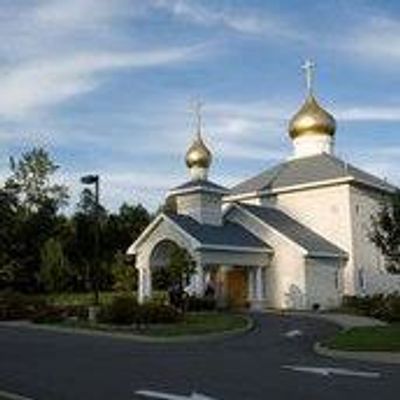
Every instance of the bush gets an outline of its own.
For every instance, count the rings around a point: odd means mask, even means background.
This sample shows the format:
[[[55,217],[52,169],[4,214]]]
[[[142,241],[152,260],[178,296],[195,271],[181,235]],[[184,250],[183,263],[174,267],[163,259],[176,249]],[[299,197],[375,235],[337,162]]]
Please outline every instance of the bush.
[[[68,310],[63,307],[52,306],[48,306],[37,311],[35,315],[32,316],[31,321],[35,323],[55,323],[64,321],[68,316]]]
[[[144,324],[169,323],[173,323],[179,321],[180,315],[176,309],[170,306],[152,302],[139,305],[134,297],[130,296],[118,296],[109,305],[103,306],[100,310],[98,317],[98,321],[100,322],[118,325],[130,325],[135,324],[139,325]]]
[[[140,317],[135,321],[138,323],[152,324],[163,323],[174,323],[179,321],[181,317],[180,313],[172,306],[154,303],[146,303],[141,305],[139,311]]]
[[[210,297],[201,297],[191,296],[187,299],[186,308],[189,311],[212,311],[216,309],[216,301],[214,298]]]
[[[389,322],[400,322],[400,295],[398,294],[388,294],[386,298],[386,306],[385,308],[386,314],[383,318]]]
[[[349,309],[360,315],[368,316],[384,320],[390,322],[395,322],[400,321],[400,293],[393,293],[387,295],[379,294],[371,296],[366,296],[362,297],[352,296],[345,297],[343,301],[343,306],[347,309]]]
[[[139,306],[135,298],[131,296],[119,296],[114,298],[110,304],[101,307],[98,317],[99,322],[109,323],[119,325],[129,325],[134,323],[137,315]]]
[[[45,299],[41,297],[37,297],[26,295],[16,292],[11,291],[8,291],[0,293],[0,320],[6,320],[29,319],[39,311],[47,306],[47,303]]]

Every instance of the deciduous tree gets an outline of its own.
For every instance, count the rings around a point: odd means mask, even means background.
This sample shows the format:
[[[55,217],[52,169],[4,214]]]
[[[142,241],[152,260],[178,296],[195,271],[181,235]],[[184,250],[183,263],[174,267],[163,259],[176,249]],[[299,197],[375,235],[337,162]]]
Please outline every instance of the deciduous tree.
[[[384,255],[386,260],[386,266],[389,272],[396,273],[400,273],[400,191],[397,192],[387,197],[378,212],[372,218],[372,230],[370,234],[370,239]]]

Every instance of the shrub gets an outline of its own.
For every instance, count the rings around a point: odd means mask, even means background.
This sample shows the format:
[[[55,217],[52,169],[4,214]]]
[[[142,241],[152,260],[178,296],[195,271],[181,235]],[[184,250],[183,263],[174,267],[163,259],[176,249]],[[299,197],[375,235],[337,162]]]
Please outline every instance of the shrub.
[[[187,299],[186,308],[189,311],[212,311],[216,309],[216,301],[214,298],[210,297],[201,297],[191,296]]]
[[[7,291],[0,294],[0,320],[5,320],[28,319],[34,315],[35,315],[37,311],[46,307],[47,303],[45,299],[41,297],[32,296],[26,295],[16,292],[11,291]]]
[[[388,294],[386,298],[386,311],[387,313],[384,318],[386,320],[389,322],[400,322],[400,295],[398,294]]]
[[[83,305],[66,305],[62,307],[64,310],[66,317],[71,318],[76,318],[80,320],[87,320],[88,318],[88,307]]]
[[[128,325],[133,324],[138,313],[138,304],[136,300],[133,296],[119,296],[114,298],[110,304],[101,307],[98,317],[99,322],[109,323],[119,325]]]
[[[180,318],[179,312],[174,308],[170,306],[152,302],[139,305],[134,297],[130,296],[118,296],[109,305],[103,306],[100,310],[98,317],[98,321],[100,322],[118,325],[130,325],[135,324],[139,325],[144,324],[169,323],[177,322]]]
[[[358,296],[345,297],[343,303],[344,307],[358,314],[372,317],[384,320],[390,322],[400,321],[400,293],[393,293],[387,295],[379,294],[370,296],[356,297]]]
[[[138,311],[139,313],[136,320],[136,323],[154,324],[161,323],[174,323],[179,321],[181,317],[180,313],[174,307],[167,305],[159,304],[150,302],[145,304],[141,305]]]
[[[57,306],[48,306],[39,310],[32,316],[31,321],[35,323],[52,323],[61,322],[66,319],[68,315],[68,311],[66,308]]]
[[[154,293],[152,297],[152,301],[150,302],[161,305],[165,305],[169,303],[169,297],[167,292],[161,291],[159,291]]]

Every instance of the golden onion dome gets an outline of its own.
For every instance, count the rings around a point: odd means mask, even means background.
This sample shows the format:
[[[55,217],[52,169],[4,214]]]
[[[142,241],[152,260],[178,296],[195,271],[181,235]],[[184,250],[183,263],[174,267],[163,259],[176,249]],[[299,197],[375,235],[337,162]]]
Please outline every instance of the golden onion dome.
[[[186,153],[185,161],[188,168],[196,167],[203,168],[208,168],[212,161],[212,154],[206,146],[203,141],[200,134],[198,134]]]
[[[328,135],[332,136],[335,134],[336,124],[334,117],[320,106],[312,94],[310,93],[300,110],[294,115],[289,124],[289,133],[291,138],[294,139],[300,136],[314,134]]]

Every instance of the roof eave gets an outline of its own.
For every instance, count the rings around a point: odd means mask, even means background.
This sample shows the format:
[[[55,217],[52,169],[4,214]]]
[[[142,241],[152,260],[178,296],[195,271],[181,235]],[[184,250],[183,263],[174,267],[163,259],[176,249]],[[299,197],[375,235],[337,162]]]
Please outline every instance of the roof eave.
[[[201,244],[203,245],[198,246],[197,249],[202,250],[212,250],[216,251],[220,250],[224,251],[237,252],[260,253],[265,254],[272,254],[273,250],[267,247],[263,248],[259,247],[243,246],[221,245],[205,244]]]

